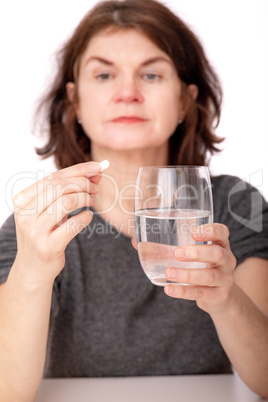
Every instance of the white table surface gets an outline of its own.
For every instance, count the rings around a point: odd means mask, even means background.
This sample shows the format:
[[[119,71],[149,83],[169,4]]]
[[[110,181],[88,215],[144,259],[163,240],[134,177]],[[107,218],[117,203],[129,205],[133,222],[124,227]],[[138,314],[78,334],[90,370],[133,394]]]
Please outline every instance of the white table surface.
[[[182,402],[251,402],[264,401],[249,389],[245,385],[236,374],[232,375],[207,375],[185,376],[141,377],[105,378],[57,379],[44,379],[40,386],[36,402],[104,402],[108,401],[125,402],[173,402],[177,401]]]

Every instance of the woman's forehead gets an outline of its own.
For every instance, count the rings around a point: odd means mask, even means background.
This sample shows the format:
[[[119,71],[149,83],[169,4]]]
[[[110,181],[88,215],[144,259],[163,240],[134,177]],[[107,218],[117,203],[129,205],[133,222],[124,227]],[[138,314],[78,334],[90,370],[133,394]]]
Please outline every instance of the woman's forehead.
[[[130,53],[136,52],[142,54],[142,53],[160,55],[164,56],[168,59],[170,59],[167,53],[158,47],[156,43],[144,33],[136,29],[125,29],[114,27],[110,27],[94,35],[90,40],[83,54],[83,58],[88,56],[90,54],[95,53],[107,55],[110,55],[110,57],[116,57],[120,53],[127,51]]]

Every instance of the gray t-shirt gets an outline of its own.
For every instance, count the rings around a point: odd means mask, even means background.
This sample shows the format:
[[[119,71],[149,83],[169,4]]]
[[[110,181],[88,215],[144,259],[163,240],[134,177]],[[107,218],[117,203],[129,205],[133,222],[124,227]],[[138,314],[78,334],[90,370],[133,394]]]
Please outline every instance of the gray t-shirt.
[[[230,363],[218,339],[214,325],[209,315],[197,307],[194,301],[174,299],[165,295],[162,288],[152,285],[145,275],[140,265],[136,250],[132,247],[130,239],[111,226],[95,213],[93,220],[89,226],[69,243],[66,250],[66,265],[54,283],[46,366],[44,374],[46,377],[133,376],[156,375],[232,373]],[[213,177],[214,221],[226,224],[230,231],[231,248],[239,263],[251,256],[268,259],[268,205],[257,190],[237,178],[229,176]],[[0,230],[0,282],[5,281],[16,255],[16,237],[14,219],[12,214]]]

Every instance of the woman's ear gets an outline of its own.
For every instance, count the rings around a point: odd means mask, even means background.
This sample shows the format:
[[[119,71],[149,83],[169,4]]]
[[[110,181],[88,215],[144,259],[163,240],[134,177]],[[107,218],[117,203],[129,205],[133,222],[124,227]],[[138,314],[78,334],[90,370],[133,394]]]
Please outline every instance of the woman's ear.
[[[190,84],[189,86],[188,84],[187,91],[191,99],[194,101],[197,99],[199,91],[197,85],[193,84]]]
[[[180,114],[179,118],[183,120],[184,120],[191,103],[195,101],[197,99],[199,91],[197,85],[193,84],[189,84],[185,89],[185,90],[183,98],[183,106],[181,110],[180,109]]]
[[[74,102],[75,94],[75,84],[72,82],[68,82],[66,85],[66,87],[67,97],[71,104],[72,103]]]
[[[66,85],[67,98],[74,108],[75,110],[76,116],[78,120],[81,119],[80,114],[79,106],[76,94],[76,88],[75,83],[71,82],[68,82]]]

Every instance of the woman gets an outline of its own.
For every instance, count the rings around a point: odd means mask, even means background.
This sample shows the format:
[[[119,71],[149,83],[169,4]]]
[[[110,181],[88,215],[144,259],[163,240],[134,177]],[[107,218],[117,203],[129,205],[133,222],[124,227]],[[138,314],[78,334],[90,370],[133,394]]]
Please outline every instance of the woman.
[[[131,242],[134,235],[133,218],[133,196],[138,167],[148,165],[187,164],[207,165],[207,154],[215,152],[220,141],[213,132],[213,122],[220,117],[221,90],[216,76],[211,68],[197,39],[181,20],[156,1],[125,0],[100,3],[83,19],[60,53],[58,74],[40,109],[47,107],[50,131],[47,146],[37,152],[43,156],[54,155],[59,171],[27,188],[14,198],[14,216],[10,217],[1,230],[1,294],[1,341],[3,359],[0,366],[1,394],[8,400],[33,400],[43,373],[48,377],[61,377],[230,373],[232,364],[244,381],[260,395],[268,396],[266,377],[268,366],[266,350],[268,337],[267,299],[265,282],[268,276],[268,254],[264,228],[258,224],[267,225],[267,204],[263,201],[263,209],[254,209],[250,223],[246,219],[252,194],[259,200],[260,194],[237,178],[222,176],[213,179],[215,223],[194,234],[196,240],[212,241],[212,245],[178,248],[177,259],[208,262],[208,268],[198,270],[168,269],[165,274],[170,281],[187,283],[192,286],[168,285],[164,291],[146,280]],[[110,160],[110,167],[101,177],[99,160]]]

